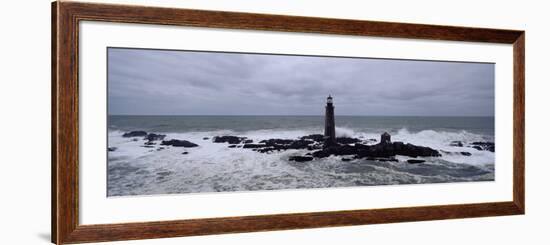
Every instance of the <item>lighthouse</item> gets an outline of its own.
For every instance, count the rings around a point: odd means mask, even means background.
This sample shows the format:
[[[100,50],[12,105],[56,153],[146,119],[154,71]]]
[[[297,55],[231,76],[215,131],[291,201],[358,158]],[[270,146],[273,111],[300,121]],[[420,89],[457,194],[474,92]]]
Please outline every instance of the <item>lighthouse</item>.
[[[334,144],[336,142],[335,125],[334,112],[333,99],[330,94],[327,98],[326,108],[325,113],[325,128],[324,135],[326,139],[326,143],[330,145],[330,144]]]

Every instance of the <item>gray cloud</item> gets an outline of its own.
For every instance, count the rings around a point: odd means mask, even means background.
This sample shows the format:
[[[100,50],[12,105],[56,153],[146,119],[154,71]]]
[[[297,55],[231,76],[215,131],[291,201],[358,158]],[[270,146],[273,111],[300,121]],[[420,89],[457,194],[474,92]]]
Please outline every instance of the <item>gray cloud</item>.
[[[155,50],[108,48],[108,79],[109,113],[113,115],[121,114],[140,115],[321,115],[327,94],[332,94],[335,99],[336,113],[342,115],[443,115],[494,116],[494,64],[401,60],[272,55]]]

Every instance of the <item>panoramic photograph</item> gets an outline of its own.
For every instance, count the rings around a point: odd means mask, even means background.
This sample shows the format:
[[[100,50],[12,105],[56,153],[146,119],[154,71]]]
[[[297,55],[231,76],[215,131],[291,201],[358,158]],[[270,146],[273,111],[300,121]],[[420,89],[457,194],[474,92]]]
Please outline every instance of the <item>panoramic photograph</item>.
[[[493,181],[495,177],[495,85],[495,63],[389,59],[358,57],[343,57],[146,49],[109,47],[107,51],[108,114],[107,125],[107,197],[125,196],[325,188]]]

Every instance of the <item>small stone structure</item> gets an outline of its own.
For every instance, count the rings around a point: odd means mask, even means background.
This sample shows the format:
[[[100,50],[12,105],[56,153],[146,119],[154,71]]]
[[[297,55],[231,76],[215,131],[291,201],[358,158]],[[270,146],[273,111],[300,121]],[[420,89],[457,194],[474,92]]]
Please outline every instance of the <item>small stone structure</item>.
[[[385,132],[381,135],[380,143],[384,144],[387,143],[391,143],[391,135],[389,133]]]

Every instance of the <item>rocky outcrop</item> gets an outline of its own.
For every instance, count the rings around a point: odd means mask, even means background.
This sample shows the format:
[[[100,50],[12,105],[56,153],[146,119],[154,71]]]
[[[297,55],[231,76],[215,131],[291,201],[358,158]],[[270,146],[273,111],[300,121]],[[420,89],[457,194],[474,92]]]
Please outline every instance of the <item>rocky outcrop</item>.
[[[217,136],[213,138],[213,142],[218,143],[230,143],[229,148],[241,147],[245,149],[249,149],[261,153],[270,153],[275,151],[296,150],[309,150],[304,156],[292,156],[289,160],[301,162],[313,160],[315,158],[324,158],[332,155],[337,156],[349,156],[342,158],[342,161],[350,161],[353,159],[365,158],[369,160],[398,162],[396,155],[408,156],[413,158],[420,157],[438,157],[442,155],[437,150],[427,147],[400,142],[393,142],[386,140],[385,141],[374,145],[368,144],[377,141],[372,139],[364,140],[348,137],[339,137],[333,142],[327,144],[323,135],[319,134],[313,134],[294,139],[277,139],[277,138],[262,140],[257,143],[253,143],[245,137],[231,136]],[[469,153],[465,152],[460,154],[466,155]]]
[[[311,140],[317,142],[324,142],[324,135],[318,134],[312,134],[310,135],[309,135],[301,137],[302,140]]]
[[[356,138],[346,137],[337,137],[336,140],[337,143],[342,144],[353,144],[361,142],[362,141]]]
[[[495,152],[495,146],[494,142],[474,142],[472,143],[471,143],[470,147],[474,148],[481,151],[486,151]]]
[[[165,140],[163,139],[167,136],[166,135],[151,133],[147,134],[144,139],[149,141],[149,142],[161,140]]]
[[[313,159],[313,157],[309,156],[292,156],[288,159],[291,161],[301,162],[312,161]]]
[[[121,136],[124,137],[143,137],[147,136],[147,132],[143,131],[133,131],[125,133]]]
[[[356,158],[364,158],[366,157],[383,158],[393,157],[397,155],[400,155],[412,157],[436,157],[441,156],[438,151],[428,147],[418,146],[410,144],[405,144],[402,142],[394,142],[392,143],[381,143],[374,145],[370,145],[356,144],[352,146],[348,145],[331,146],[318,151],[313,152],[313,156],[320,158],[327,157],[331,155],[355,155]]]
[[[225,143],[234,144],[238,144],[246,140],[246,137],[228,136],[216,136],[213,138],[213,142],[216,143]]]
[[[184,147],[188,148],[193,147],[197,147],[198,145],[189,141],[185,140],[181,140],[174,139],[167,141],[162,141],[161,145],[166,145],[176,147]]]
[[[266,144],[245,144],[244,143],[243,148],[247,149],[251,149],[260,148],[266,147]]]

